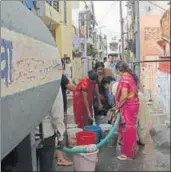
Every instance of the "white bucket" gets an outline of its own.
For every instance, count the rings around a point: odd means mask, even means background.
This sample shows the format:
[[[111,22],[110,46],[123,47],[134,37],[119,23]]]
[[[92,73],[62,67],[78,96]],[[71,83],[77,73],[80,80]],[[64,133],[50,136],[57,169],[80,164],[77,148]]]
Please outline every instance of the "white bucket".
[[[67,129],[76,128],[79,126],[76,124],[67,124]]]
[[[97,125],[104,124],[106,124],[108,122],[108,118],[105,116],[96,116],[95,118]]]
[[[99,150],[96,151],[91,153],[86,153],[74,154],[73,159],[74,167],[74,171],[91,171],[91,172],[95,171],[96,165],[98,161],[98,154]],[[79,146],[75,146],[77,147],[73,147],[76,148],[82,148]]]
[[[100,127],[102,131],[108,131],[112,129],[112,125],[110,124],[100,124],[99,127]]]
[[[71,128],[67,130],[68,140],[69,147],[72,147],[76,145],[76,133],[82,131],[83,131],[83,129],[77,128]]]

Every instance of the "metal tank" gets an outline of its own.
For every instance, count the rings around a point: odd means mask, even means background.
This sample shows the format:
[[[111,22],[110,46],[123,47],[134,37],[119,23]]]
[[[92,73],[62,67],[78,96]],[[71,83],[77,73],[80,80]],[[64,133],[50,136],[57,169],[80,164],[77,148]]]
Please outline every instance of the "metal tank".
[[[1,160],[22,141],[44,118],[50,110],[60,87],[61,73],[61,64],[56,43],[48,29],[41,20],[31,12],[18,1],[1,1],[1,41],[0,39],[1,48],[1,100]]]

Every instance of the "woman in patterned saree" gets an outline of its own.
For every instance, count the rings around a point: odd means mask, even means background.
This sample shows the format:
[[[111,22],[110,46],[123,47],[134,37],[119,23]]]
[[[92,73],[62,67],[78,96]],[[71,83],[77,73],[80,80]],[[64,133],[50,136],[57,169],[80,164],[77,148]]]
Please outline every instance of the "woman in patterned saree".
[[[116,103],[116,109],[120,111],[121,116],[120,120],[119,129],[118,128],[119,133],[121,149],[121,155],[117,157],[120,160],[124,160],[133,159],[136,157],[137,149],[137,141],[136,137],[137,133],[137,119],[139,111],[138,85],[139,81],[138,77],[132,72],[133,71],[129,68],[128,64],[123,61],[119,61],[116,65],[116,70],[120,76],[120,78],[115,97]]]
[[[93,71],[89,71],[88,73],[88,77],[81,79],[77,86],[76,86],[73,97],[73,108],[74,112],[75,122],[78,126],[80,128],[84,128],[85,124],[86,125],[92,124],[93,120],[92,108],[94,95],[96,85],[97,81],[97,74]]]

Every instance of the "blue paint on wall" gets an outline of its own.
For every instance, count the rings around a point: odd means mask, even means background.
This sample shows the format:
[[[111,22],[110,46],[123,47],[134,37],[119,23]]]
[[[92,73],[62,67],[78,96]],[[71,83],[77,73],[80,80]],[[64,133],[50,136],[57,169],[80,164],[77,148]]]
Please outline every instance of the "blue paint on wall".
[[[26,7],[31,9],[32,8],[34,7],[33,1],[31,0],[26,0],[28,1],[24,1],[23,3]]]
[[[4,51],[2,52],[1,53],[1,66],[5,61],[5,65],[3,69],[1,69],[1,80],[4,79],[5,81],[6,86],[8,87],[8,86],[12,81],[12,66],[13,50],[12,52],[13,47],[13,43],[11,41],[3,39],[1,39],[0,42],[0,46],[4,48]],[[2,49],[0,50],[2,51]]]
[[[2,28],[6,29],[11,30],[15,32],[20,33],[26,36],[32,37],[32,38],[48,44],[51,45],[57,49],[56,43],[49,30],[42,20],[29,10],[26,10],[26,8],[21,2],[17,1],[13,1],[11,6],[11,2],[9,1],[1,1],[1,30]],[[42,11],[44,8],[45,1],[39,1],[39,2],[40,5],[41,3],[43,7]],[[41,16],[43,16],[45,12],[41,12]],[[38,2],[38,1],[34,1],[34,2]],[[28,26],[29,24],[29,28],[28,30]],[[6,12],[8,11],[9,13]]]

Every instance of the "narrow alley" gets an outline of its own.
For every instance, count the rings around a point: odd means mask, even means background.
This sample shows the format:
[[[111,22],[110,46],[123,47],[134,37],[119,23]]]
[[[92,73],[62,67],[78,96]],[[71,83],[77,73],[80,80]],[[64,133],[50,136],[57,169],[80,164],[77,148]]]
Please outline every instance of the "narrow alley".
[[[171,0],[163,1],[89,1],[50,0],[42,1],[34,0],[14,1],[0,0],[1,20],[1,35],[0,40],[1,52],[0,59],[1,63],[0,78],[1,90],[0,94],[1,142],[1,172],[26,171],[89,171],[85,168],[93,169],[90,171],[170,171],[170,115],[170,95],[171,31]],[[71,128],[67,127],[70,123]]]

